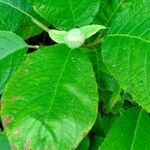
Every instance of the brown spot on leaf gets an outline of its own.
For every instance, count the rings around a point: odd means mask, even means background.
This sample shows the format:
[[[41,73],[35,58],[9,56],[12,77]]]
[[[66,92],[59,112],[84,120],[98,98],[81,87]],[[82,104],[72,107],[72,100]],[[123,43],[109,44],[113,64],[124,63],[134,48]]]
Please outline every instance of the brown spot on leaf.
[[[24,69],[23,71],[23,75],[24,73],[25,75],[29,73],[29,70],[28,69]]]
[[[26,59],[26,64],[29,65],[33,64],[32,60],[28,59]]]
[[[87,132],[83,132],[83,135],[82,135],[84,139],[87,135]]]
[[[14,96],[10,99],[15,102],[16,101],[22,97],[19,96]]]
[[[2,123],[4,128],[10,123],[12,119],[8,116],[6,118],[5,116],[2,120]]]
[[[46,144],[45,149],[45,150],[49,150],[48,146]]]
[[[17,150],[16,146],[14,144],[11,146],[11,150]]]
[[[4,103],[4,100],[1,99],[0,102],[0,106],[1,108]]]
[[[26,141],[24,148],[24,150],[32,150],[30,148],[31,140],[27,140],[29,141]]]
[[[18,128],[14,130],[13,135],[15,136],[19,134],[21,130],[22,129]]]
[[[74,146],[71,150],[75,150]]]
[[[53,150],[55,150],[55,146],[53,144],[52,149]]]

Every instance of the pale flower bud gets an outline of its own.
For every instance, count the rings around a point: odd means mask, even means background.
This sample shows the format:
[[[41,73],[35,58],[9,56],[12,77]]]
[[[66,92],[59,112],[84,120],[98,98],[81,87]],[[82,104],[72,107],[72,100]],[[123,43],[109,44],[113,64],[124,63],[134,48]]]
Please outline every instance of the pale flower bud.
[[[73,29],[72,29],[69,31],[68,32],[64,38],[64,42],[69,48],[74,49],[80,47],[85,41],[85,39],[84,34],[79,30],[81,29],[75,28]]]

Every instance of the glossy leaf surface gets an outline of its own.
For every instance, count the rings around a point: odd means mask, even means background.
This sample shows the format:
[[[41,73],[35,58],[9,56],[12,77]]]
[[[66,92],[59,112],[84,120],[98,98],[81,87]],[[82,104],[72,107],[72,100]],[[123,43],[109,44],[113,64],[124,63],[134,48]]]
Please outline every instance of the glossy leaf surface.
[[[5,131],[11,142],[18,149],[22,149],[25,147],[33,149],[37,149],[39,147],[42,149],[46,148],[50,149],[69,150],[77,147],[78,144],[91,128],[95,121],[97,113],[98,94],[94,75],[91,64],[84,51],[80,49],[72,50],[63,45],[55,46],[44,48],[27,57],[26,61],[23,63],[10,80],[2,97],[3,102],[2,109],[2,118],[5,125]]]

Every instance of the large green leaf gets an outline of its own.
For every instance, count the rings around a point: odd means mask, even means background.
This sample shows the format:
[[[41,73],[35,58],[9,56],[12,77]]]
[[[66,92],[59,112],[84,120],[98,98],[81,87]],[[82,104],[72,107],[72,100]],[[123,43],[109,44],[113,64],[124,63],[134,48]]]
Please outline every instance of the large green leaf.
[[[58,46],[46,47],[28,56],[26,60],[15,73],[10,80],[2,97],[2,118],[5,125],[5,131],[11,142],[18,149],[22,149],[26,147],[30,149],[43,149],[47,147],[48,149],[69,150],[75,148],[78,144],[85,136],[95,122],[97,111],[98,96],[95,78],[93,71],[92,66],[85,53],[84,50],[79,49],[71,50],[65,45],[56,45]]]
[[[150,9],[149,0],[142,2],[137,6],[131,9],[128,9],[121,14],[114,22],[107,35],[104,41],[102,48],[102,53],[105,64],[111,73],[115,78],[119,84],[125,91],[130,93],[135,101],[148,111],[150,111],[150,77],[149,79],[150,73],[150,32],[149,28],[150,22]]]
[[[149,150],[150,148],[150,136],[149,138],[150,132],[150,125],[149,127],[150,122],[150,118],[148,114],[144,111],[142,109],[132,108],[123,114],[114,124],[108,135],[102,144],[99,148],[99,150],[140,150]]]
[[[17,27],[21,24],[24,19],[24,13],[30,12],[32,10],[30,6],[27,1],[28,0],[18,0],[20,1],[12,0],[0,0],[0,30],[9,30],[13,31],[17,29]]]
[[[54,0],[56,1],[50,0],[40,0],[42,1],[36,0],[29,0],[33,6],[34,10],[49,21],[51,23],[55,26],[62,29],[70,29],[74,27],[77,27],[89,24],[90,23],[91,23],[98,10],[100,1],[98,0]]]
[[[101,24],[108,26],[112,26],[111,25],[113,21],[115,17],[116,19],[116,16],[126,8],[129,7],[134,4],[138,1],[140,0],[101,0],[100,7],[98,12],[95,18],[94,19],[94,23]]]
[[[9,77],[12,73],[19,65],[22,60],[24,59],[27,48],[27,44],[19,37],[11,32],[7,31],[0,31],[0,93],[1,93],[4,86]]]

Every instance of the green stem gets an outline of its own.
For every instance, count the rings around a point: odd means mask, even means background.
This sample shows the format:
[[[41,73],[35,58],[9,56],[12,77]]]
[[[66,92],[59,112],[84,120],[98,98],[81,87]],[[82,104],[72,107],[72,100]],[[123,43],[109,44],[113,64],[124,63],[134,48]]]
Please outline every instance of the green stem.
[[[51,30],[48,28],[43,24],[36,19],[32,17],[30,17],[33,22],[34,23],[45,31],[48,32]]]
[[[85,45],[85,47],[89,48],[94,47],[101,43],[102,43],[103,39],[103,38],[99,39],[98,39],[91,43]]]
[[[101,34],[99,34],[95,41],[91,43],[84,45],[85,47],[90,48],[94,47],[103,42],[103,38],[101,38]]]
[[[37,45],[28,45],[28,48],[37,49],[40,47]]]

